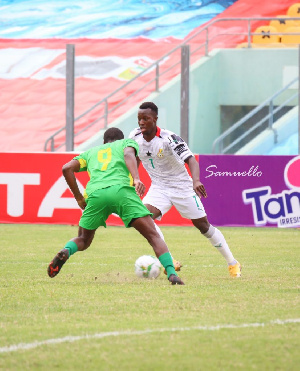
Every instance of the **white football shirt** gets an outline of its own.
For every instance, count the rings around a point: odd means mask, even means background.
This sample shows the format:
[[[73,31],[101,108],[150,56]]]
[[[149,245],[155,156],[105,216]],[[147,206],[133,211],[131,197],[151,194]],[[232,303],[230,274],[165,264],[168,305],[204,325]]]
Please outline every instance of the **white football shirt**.
[[[143,165],[150,177],[153,185],[169,189],[171,188],[183,191],[185,196],[189,193],[194,193],[192,180],[185,166],[185,161],[193,155],[184,140],[169,130],[161,129],[157,127],[157,132],[155,137],[149,142],[144,139],[139,127],[135,129],[128,136],[139,144],[139,157]]]

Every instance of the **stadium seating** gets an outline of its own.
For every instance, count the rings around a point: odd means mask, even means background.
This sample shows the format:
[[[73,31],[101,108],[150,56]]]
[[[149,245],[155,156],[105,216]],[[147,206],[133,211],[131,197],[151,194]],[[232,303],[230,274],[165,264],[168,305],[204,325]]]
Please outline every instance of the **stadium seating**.
[[[291,5],[288,10],[287,13],[288,16],[291,17],[300,17],[300,3],[296,3],[292,5]]]
[[[300,21],[298,22],[299,21],[288,19],[291,18],[286,15],[278,15],[276,19],[270,21],[270,26],[275,27],[278,33],[282,33],[286,32],[286,29],[290,27],[296,27],[300,25]],[[280,37],[279,35],[281,43],[281,34]]]
[[[253,36],[253,43],[256,44],[263,44],[278,43],[279,41],[279,36],[274,34],[278,33],[277,29],[275,27],[267,25],[268,26],[261,26],[256,29]]]
[[[209,1],[197,2],[192,6],[203,7],[203,16],[196,21],[194,16],[189,17],[192,21],[192,31],[183,39],[176,38],[164,28],[168,23],[164,17],[162,23],[157,25],[157,32],[162,29],[163,35],[151,38],[147,32],[142,36],[132,38],[120,31],[114,31],[129,23],[122,18],[118,27],[103,22],[103,32],[96,16],[95,25],[89,24],[89,11],[86,16],[78,17],[79,25],[71,22],[53,9],[51,20],[45,24],[41,22],[42,17],[48,17],[48,5],[41,6],[42,14],[37,15],[34,7],[27,13],[23,11],[23,1],[13,1],[15,12],[13,17],[7,16],[12,22],[2,27],[2,35],[0,39],[0,79],[1,91],[0,110],[1,114],[0,131],[0,151],[14,151],[16,147],[21,151],[44,151],[45,142],[56,132],[60,131],[53,143],[55,150],[64,151],[65,135],[63,128],[65,121],[65,57],[66,45],[75,44],[76,66],[75,101],[74,114],[76,118],[75,127],[75,148],[105,128],[106,120],[102,119],[106,103],[109,111],[108,125],[112,123],[155,91],[157,79],[153,84],[148,83],[154,74],[154,69],[127,84],[129,80],[168,53],[183,42],[188,42],[191,48],[191,64],[203,57],[206,35],[210,41],[205,52],[209,53],[219,48],[233,48],[239,43],[247,41],[248,23],[240,18],[251,19],[252,31],[265,23],[257,19],[283,15],[288,18],[287,11],[298,0],[283,0],[271,2],[267,0]],[[159,90],[180,72],[178,61],[181,55],[175,51],[172,56],[162,60],[160,71]],[[259,43],[252,43],[252,48],[281,48],[286,46],[279,41],[274,42],[262,34]],[[180,28],[184,25],[179,21],[177,8],[174,25],[174,29]],[[214,18],[223,3],[232,4]],[[146,27],[144,18],[138,17],[142,31]],[[132,101],[121,104],[129,95],[133,96]],[[201,32],[209,25],[209,33]],[[70,13],[74,7],[70,10],[66,4],[66,12]],[[210,25],[208,15],[214,17]],[[240,44],[241,49],[249,46],[246,44]],[[18,22],[28,26],[20,28]],[[34,18],[31,23],[30,16],[31,12]],[[169,2],[176,4],[189,2]],[[89,113],[82,118],[84,111]],[[163,74],[162,68],[169,72]],[[125,84],[125,89],[118,90]],[[106,96],[111,97],[107,103]],[[42,23],[43,32],[39,29]],[[290,47],[295,44],[286,44]],[[101,37],[97,36],[100,31]]]
[[[257,48],[266,47],[270,48],[293,47],[298,47],[300,43],[300,8],[300,3],[295,3],[288,8],[286,14],[281,14],[276,16],[277,19],[274,19],[268,22],[268,24],[259,26],[253,33],[251,45],[252,48]],[[242,42],[235,47],[238,48],[248,48],[249,46],[247,42]],[[291,19],[296,17],[299,18],[299,20]],[[294,33],[294,35],[289,35],[289,33]]]
[[[284,44],[288,46],[293,45],[295,45],[296,46],[300,44],[300,27],[290,27],[285,30],[285,33],[282,34],[281,41]],[[290,33],[294,33],[294,35],[290,35],[292,34]],[[290,34],[288,34],[289,32]]]

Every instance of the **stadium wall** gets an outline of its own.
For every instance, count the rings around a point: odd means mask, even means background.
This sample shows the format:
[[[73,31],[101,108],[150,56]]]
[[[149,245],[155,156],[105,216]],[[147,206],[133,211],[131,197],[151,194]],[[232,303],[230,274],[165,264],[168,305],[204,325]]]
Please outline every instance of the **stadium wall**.
[[[289,137],[298,132],[298,106],[296,106],[287,113],[282,117],[276,121],[276,122],[273,126],[273,130],[265,130],[253,140],[247,143],[248,144],[235,153],[241,155],[257,155],[261,154],[268,153],[273,149],[275,145],[275,141],[274,137],[276,134],[276,144],[280,144],[289,138]]]
[[[216,226],[300,227],[300,156],[247,156],[225,155],[197,155],[201,172],[201,180],[205,186],[208,194],[207,198],[202,200],[210,222]],[[0,177],[0,223],[77,224],[82,213],[81,212],[62,175],[61,169],[64,164],[74,157],[75,153],[0,153],[1,168]],[[183,219],[173,207],[158,224],[162,225],[183,226],[192,226],[191,220]],[[85,172],[76,174],[82,191],[88,180],[88,176]],[[140,172],[141,178],[148,190],[150,185],[149,177],[141,165]],[[112,215],[108,220],[108,225],[124,225],[118,216]]]
[[[189,146],[194,153],[210,154],[212,150],[212,144],[216,137],[222,133],[221,120],[221,106],[257,106],[283,87],[294,78],[298,70],[298,50],[285,48],[277,49],[265,49],[230,49],[214,50],[209,57],[203,57],[196,63],[192,65],[190,72],[190,109]],[[151,94],[145,101],[153,101],[159,106],[159,126],[180,133],[180,77],[178,76],[162,87],[158,93]],[[126,114],[113,122],[111,126],[119,127],[126,136],[137,126],[137,117],[138,105],[128,110]],[[75,149],[81,151],[102,143],[104,129],[86,142]],[[283,94],[281,99],[287,98]]]

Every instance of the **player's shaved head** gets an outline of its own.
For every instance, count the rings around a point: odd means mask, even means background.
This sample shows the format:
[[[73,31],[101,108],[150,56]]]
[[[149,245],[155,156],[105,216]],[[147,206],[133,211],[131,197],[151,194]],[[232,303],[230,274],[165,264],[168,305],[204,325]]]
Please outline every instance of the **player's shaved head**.
[[[115,142],[113,141],[124,139],[124,135],[122,131],[120,129],[113,127],[111,128],[110,128],[105,131],[103,139],[104,143],[104,144],[110,142]]]

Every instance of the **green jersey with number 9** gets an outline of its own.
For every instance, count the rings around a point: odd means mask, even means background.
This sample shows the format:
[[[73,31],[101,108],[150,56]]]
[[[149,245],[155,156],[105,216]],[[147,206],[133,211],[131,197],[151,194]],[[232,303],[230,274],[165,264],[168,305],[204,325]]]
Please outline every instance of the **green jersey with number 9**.
[[[131,139],[123,139],[104,144],[100,146],[94,147],[75,157],[72,159],[80,161],[80,171],[86,171],[89,173],[90,179],[86,187],[86,195],[88,196],[97,189],[101,189],[116,185],[132,185],[132,179],[124,159],[124,149],[127,147],[134,147],[137,157],[139,148],[137,142]]]

